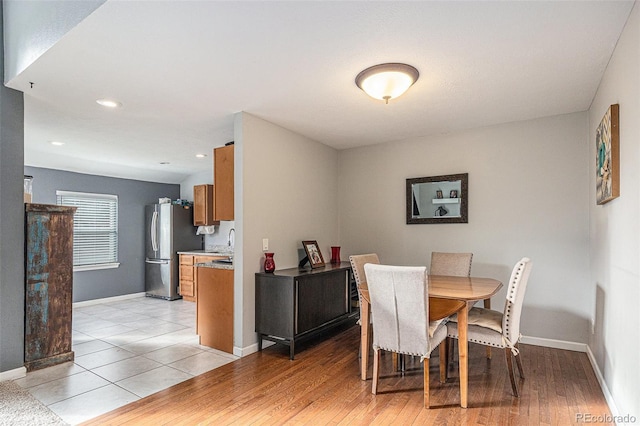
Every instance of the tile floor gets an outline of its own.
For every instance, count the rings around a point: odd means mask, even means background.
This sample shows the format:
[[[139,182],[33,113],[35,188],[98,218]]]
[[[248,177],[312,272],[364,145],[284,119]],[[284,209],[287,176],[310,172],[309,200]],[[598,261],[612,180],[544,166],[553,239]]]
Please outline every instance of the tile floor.
[[[181,300],[169,301],[143,297],[73,308],[73,349],[75,353],[75,361],[28,373],[25,377],[15,381],[47,406],[69,424],[77,424],[154,393],[237,359],[232,355],[199,345],[195,329],[195,303]]]

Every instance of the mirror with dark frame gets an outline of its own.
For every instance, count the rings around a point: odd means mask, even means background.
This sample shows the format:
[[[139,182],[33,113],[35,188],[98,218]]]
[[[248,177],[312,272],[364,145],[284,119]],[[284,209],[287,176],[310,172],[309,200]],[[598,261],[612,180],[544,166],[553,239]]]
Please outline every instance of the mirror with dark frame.
[[[468,173],[406,179],[406,212],[407,224],[463,223],[468,223]]]

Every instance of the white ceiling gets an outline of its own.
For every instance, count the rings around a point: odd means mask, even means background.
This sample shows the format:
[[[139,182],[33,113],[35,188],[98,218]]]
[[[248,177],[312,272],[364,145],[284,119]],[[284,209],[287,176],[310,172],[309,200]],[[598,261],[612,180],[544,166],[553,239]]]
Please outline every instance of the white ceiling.
[[[634,2],[630,1],[486,2],[306,2],[122,1],[109,0],[7,85],[25,92],[25,161],[27,165],[177,184],[190,175],[211,169],[211,149],[233,140],[233,115],[243,110],[330,146],[341,149],[520,120],[587,110]],[[383,62],[405,62],[418,68],[421,78],[406,94],[387,105],[368,97],[354,85],[355,76],[364,68]],[[117,98],[124,106],[110,111],[94,103],[97,98]],[[61,148],[50,145],[51,140],[66,142]],[[195,158],[196,152],[209,154],[204,160]]]

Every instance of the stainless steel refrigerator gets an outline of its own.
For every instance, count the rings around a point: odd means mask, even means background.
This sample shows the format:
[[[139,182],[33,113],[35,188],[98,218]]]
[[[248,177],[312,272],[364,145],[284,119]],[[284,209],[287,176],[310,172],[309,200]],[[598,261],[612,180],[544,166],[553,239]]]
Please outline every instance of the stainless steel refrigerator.
[[[178,294],[179,276],[178,251],[198,250],[202,249],[203,241],[202,236],[196,235],[196,228],[193,224],[192,217],[192,209],[186,209],[181,206],[168,204],[147,205],[145,209],[145,221],[146,227],[145,286],[146,296],[172,300],[182,297]]]

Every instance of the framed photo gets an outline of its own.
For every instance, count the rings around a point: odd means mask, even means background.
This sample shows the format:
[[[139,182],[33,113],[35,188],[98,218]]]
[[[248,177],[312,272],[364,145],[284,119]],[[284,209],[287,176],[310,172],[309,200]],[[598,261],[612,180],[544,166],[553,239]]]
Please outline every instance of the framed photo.
[[[458,198],[458,191],[456,190],[451,190],[450,193],[450,198]]]
[[[317,241],[302,241],[303,246],[307,256],[310,264],[312,268],[317,268],[322,267],[325,265],[322,254],[319,248]]]
[[[619,197],[620,176],[619,163],[619,105],[615,104],[610,106],[601,121],[596,131],[596,201],[599,206]]]
[[[436,193],[436,198],[439,199],[443,199],[443,194],[442,190],[437,190]]]

